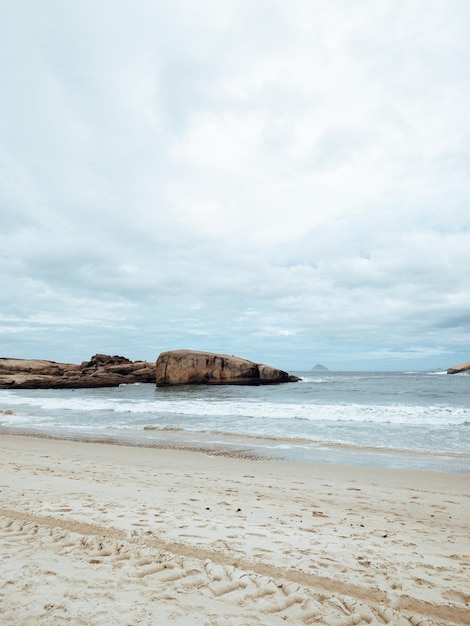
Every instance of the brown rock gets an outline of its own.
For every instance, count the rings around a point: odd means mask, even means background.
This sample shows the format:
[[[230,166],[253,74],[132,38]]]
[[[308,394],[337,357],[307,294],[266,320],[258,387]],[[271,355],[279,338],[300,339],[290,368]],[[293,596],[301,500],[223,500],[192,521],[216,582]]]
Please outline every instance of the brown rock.
[[[161,353],[156,361],[156,386],[191,384],[253,385],[286,382],[293,382],[296,377],[290,377],[287,373],[269,366],[259,365],[253,362],[239,357],[215,353],[187,350],[174,350]]]
[[[138,382],[155,383],[155,367],[153,363],[142,361],[133,362],[124,357],[103,355],[95,355],[90,361],[77,365],[73,364],[57,363],[52,361],[36,360],[10,359],[0,358],[0,388],[70,388],[109,387]]]
[[[447,374],[454,374],[463,372],[468,371],[470,370],[470,361],[453,366],[447,370]]]
[[[286,372],[272,367],[267,365],[262,364],[258,364],[258,366],[260,377],[260,384],[269,384],[291,382],[296,382],[301,381],[299,377],[291,375]]]

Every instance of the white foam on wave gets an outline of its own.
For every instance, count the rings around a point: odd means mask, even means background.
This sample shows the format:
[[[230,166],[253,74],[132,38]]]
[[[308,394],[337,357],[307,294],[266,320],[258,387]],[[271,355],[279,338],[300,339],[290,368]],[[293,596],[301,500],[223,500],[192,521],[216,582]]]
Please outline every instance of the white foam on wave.
[[[108,413],[110,418],[114,415],[121,425],[127,413],[132,421],[132,416],[167,417],[191,416],[203,419],[210,417],[269,420],[306,420],[318,422],[361,422],[426,425],[437,426],[466,424],[470,419],[470,409],[445,405],[416,405],[398,404],[384,405],[352,403],[335,404],[319,403],[276,403],[257,400],[237,399],[229,400],[185,399],[156,399],[152,401],[145,399],[102,398],[98,397],[89,398],[64,396],[57,397],[20,396],[10,395],[7,404],[18,408],[22,416],[29,415],[21,421],[32,418],[38,409],[42,412],[51,413],[61,412],[65,418],[67,412],[87,414],[98,413]],[[19,421],[19,415],[8,416],[2,415],[1,422]]]
[[[33,407],[46,410],[55,410],[94,411],[101,411],[126,410],[121,399],[117,398],[109,398],[105,399],[97,398],[84,398],[82,397],[72,398],[70,396],[58,397],[18,396],[12,395],[5,397],[9,405],[14,405],[20,407]],[[134,402],[128,401],[129,407],[140,404],[138,401]]]

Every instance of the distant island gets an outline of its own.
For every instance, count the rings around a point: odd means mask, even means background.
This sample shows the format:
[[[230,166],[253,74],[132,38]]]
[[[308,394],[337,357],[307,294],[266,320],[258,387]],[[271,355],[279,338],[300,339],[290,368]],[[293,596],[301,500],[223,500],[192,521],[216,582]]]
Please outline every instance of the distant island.
[[[311,371],[329,371],[329,368],[321,364],[318,364],[314,366]]]

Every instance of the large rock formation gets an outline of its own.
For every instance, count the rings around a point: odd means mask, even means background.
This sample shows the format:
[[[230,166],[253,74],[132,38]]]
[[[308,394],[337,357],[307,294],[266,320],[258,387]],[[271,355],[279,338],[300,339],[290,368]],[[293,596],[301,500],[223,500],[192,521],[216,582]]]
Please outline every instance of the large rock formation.
[[[469,361],[454,366],[448,369],[447,370],[447,374],[453,374],[465,372],[470,372],[470,361]]]
[[[89,361],[82,362],[80,365],[61,363],[43,360],[31,360],[0,358],[0,388],[70,388],[109,387],[138,382],[155,383],[155,367],[153,363],[142,361],[131,361],[125,357],[97,354]]]
[[[142,383],[156,383],[160,385],[199,384],[249,384],[253,385],[296,381],[300,379],[275,368],[254,363],[244,359],[232,356],[185,350],[178,350],[162,353],[158,358],[157,363],[142,361],[131,361],[124,357],[98,354],[80,364],[58,363],[53,361],[0,358],[0,388],[22,389],[115,387],[121,384]]]
[[[156,361],[156,384],[159,386],[193,384],[255,385],[298,381],[299,379],[275,368],[265,365],[258,364],[239,357],[213,353],[188,350],[174,350],[161,353]]]

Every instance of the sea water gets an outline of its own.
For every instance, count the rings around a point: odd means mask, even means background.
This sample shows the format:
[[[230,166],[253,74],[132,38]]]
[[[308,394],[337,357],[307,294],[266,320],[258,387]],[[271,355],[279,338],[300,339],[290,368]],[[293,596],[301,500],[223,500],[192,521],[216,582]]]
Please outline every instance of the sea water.
[[[296,372],[301,378],[301,382],[276,385],[248,386],[184,386],[159,388],[151,384],[123,385],[117,388],[46,390],[0,390],[0,425],[4,431],[29,432],[49,436],[141,445],[187,447],[289,461],[346,463],[375,466],[410,468],[457,472],[470,472],[470,375],[447,375],[443,372]]]

